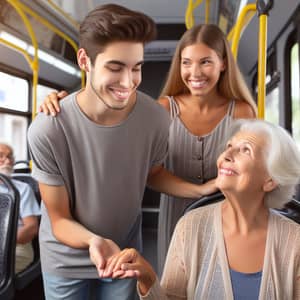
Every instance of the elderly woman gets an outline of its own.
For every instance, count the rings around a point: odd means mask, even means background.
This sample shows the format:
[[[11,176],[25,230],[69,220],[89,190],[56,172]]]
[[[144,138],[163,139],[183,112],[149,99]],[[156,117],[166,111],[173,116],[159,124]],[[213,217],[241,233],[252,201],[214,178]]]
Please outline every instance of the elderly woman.
[[[300,225],[277,213],[271,208],[281,208],[291,197],[300,177],[300,154],[295,143],[286,131],[278,126],[259,120],[244,120],[239,122],[239,129],[229,140],[224,151],[217,160],[218,169],[217,186],[224,194],[225,200],[221,202],[193,210],[180,219],[176,227],[169,250],[162,279],[160,284],[151,266],[133,249],[125,249],[110,260],[103,275],[123,278],[137,276],[140,299],[219,299],[300,299]]]

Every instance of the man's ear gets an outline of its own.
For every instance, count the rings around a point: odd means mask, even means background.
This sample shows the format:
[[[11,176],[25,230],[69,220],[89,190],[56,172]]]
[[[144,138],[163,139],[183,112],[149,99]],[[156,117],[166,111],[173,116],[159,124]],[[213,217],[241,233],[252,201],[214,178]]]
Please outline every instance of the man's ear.
[[[90,70],[90,59],[87,54],[84,48],[80,48],[77,52],[77,61],[80,68],[82,70],[86,72],[89,72]]]
[[[266,192],[270,192],[275,189],[278,185],[272,178],[268,178],[265,182],[263,186],[263,191]]]

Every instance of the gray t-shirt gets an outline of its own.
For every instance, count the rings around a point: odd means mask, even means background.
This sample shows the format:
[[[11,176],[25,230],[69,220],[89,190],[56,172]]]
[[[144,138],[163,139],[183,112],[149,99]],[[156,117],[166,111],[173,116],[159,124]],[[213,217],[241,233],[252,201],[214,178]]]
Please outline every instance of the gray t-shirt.
[[[61,103],[61,112],[55,117],[39,114],[30,127],[28,134],[30,151],[33,162],[33,177],[43,184],[60,186],[65,185],[69,193],[71,214],[77,221],[96,234],[113,240],[121,247],[137,246],[137,236],[140,231],[140,222],[141,206],[148,173],[151,167],[162,164],[167,154],[168,131],[170,120],[167,112],[149,96],[138,92],[136,104],[126,120],[120,124],[112,126],[104,126],[94,123],[82,112],[77,103],[75,93],[65,98]],[[92,278],[97,277],[96,269],[89,258],[88,250],[70,248],[56,240],[52,233],[50,221],[45,206],[42,204],[42,216],[40,228],[40,238],[41,258],[43,271],[62,276],[77,278]]]

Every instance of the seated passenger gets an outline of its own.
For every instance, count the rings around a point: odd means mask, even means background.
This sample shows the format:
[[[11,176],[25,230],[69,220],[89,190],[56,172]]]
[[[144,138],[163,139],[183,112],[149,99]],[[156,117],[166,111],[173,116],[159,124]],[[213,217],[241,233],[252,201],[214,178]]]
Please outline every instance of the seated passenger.
[[[216,184],[226,197],[224,201],[199,208],[191,211],[181,218],[176,227],[169,250],[162,278],[161,285],[150,264],[134,249],[126,249],[110,259],[102,277],[112,276],[116,278],[137,277],[140,299],[225,299],[278,299],[300,299],[300,225],[281,215],[271,208],[280,208],[290,200],[300,176],[300,154],[295,143],[286,131],[280,127],[260,120],[244,120],[238,123],[240,128],[230,139],[224,151],[217,160],[218,174]]]
[[[20,201],[19,214],[17,238],[15,272],[18,273],[25,269],[33,261],[34,255],[33,250],[31,242],[38,232],[38,217],[40,214],[40,209],[36,199],[33,191],[30,186],[26,183],[16,180],[12,179],[13,183],[18,190],[20,194]],[[9,145],[0,142],[0,173],[9,176],[12,174],[14,161],[13,150]],[[0,192],[6,192],[6,188],[0,181]]]

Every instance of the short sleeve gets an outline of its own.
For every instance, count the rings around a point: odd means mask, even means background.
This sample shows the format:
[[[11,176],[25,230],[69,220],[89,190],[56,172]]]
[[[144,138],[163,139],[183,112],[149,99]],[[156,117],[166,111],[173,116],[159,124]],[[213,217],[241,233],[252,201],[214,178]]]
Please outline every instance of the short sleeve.
[[[53,117],[41,114],[37,116],[37,117],[31,125],[28,131],[28,136],[29,150],[30,154],[33,164],[32,172],[32,176],[38,181],[45,184],[59,186],[64,184],[62,176],[57,164],[57,157],[59,157],[59,154],[56,149],[63,140],[61,137],[62,133],[57,120]],[[64,159],[61,156],[60,159]]]

